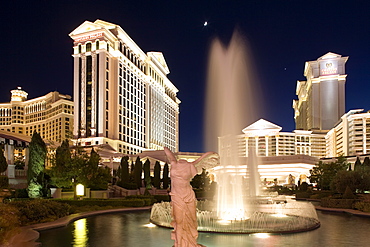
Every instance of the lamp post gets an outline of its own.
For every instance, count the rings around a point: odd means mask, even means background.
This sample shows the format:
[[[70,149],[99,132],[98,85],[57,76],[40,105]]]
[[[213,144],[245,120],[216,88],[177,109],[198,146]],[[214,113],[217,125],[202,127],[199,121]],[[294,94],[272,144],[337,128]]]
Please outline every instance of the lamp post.
[[[85,189],[84,185],[80,184],[77,184],[76,187],[76,195],[80,198],[78,199],[82,199],[82,198],[85,194]]]

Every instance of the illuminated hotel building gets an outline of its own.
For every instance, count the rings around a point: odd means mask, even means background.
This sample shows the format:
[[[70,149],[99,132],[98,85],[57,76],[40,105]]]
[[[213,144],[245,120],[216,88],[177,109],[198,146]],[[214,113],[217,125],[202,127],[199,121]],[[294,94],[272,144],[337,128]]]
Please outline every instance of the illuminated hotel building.
[[[100,20],[94,22],[86,21],[69,34],[74,41],[73,53],[74,63],[74,99],[75,107],[74,130],[73,134],[76,142],[82,145],[91,145],[108,144],[120,153],[132,154],[139,153],[145,150],[159,150],[166,146],[174,152],[178,151],[178,137],[179,107],[180,101],[176,95],[178,90],[167,77],[169,69],[161,52],[152,52],[144,53],[120,26]]]
[[[295,117],[296,129],[305,130],[322,130],[327,131],[334,127],[335,124],[345,112],[345,85],[346,79],[345,68],[345,64],[348,58],[334,53],[329,52],[315,61],[310,61],[305,63],[304,76],[308,79],[305,81],[297,81],[296,92],[298,99],[293,101],[293,107],[295,111]]]
[[[239,155],[248,157],[248,152],[252,150],[260,157],[286,156],[295,155],[307,155],[319,158],[325,157],[325,135],[311,131],[296,130],[293,132],[281,132],[282,128],[281,127],[263,119],[261,119],[242,130],[244,134],[239,136]]]
[[[326,149],[327,157],[337,157],[342,154],[345,156],[356,156],[361,155],[370,154],[370,112],[363,112],[363,109],[358,109],[356,110],[351,110],[342,116],[339,122],[330,130],[326,136]]]
[[[71,138],[73,126],[73,103],[69,95],[63,95],[57,92],[51,92],[43,96],[33,99],[27,100],[28,93],[19,87],[16,89],[11,91],[11,101],[8,103],[0,103],[0,129],[14,133],[32,136],[34,131],[38,132],[41,136],[44,139],[56,142],[60,142],[65,139]]]
[[[237,139],[237,145],[238,155],[241,159],[242,165],[238,168],[232,165],[225,165],[226,172],[233,173],[237,172],[246,176],[248,170],[246,165],[249,159],[243,159],[250,156],[250,152],[256,153],[258,157],[258,170],[262,180],[271,183],[275,181],[279,184],[289,184],[289,178],[293,178],[295,183],[307,181],[307,177],[310,175],[309,170],[312,169],[319,159],[325,157],[325,135],[311,131],[296,130],[293,132],[281,132],[281,127],[263,119],[260,119],[242,130],[243,134],[239,135]],[[233,146],[228,140],[229,136],[219,139],[219,153],[223,156],[235,155],[229,148]]]

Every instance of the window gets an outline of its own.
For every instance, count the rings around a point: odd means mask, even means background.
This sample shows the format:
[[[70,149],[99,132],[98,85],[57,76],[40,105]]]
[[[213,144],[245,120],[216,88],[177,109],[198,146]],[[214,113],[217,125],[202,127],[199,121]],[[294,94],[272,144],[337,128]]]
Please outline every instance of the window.
[[[91,50],[91,43],[87,43],[86,46],[86,52],[92,51]]]
[[[96,50],[99,50],[99,40],[97,40],[96,43]]]

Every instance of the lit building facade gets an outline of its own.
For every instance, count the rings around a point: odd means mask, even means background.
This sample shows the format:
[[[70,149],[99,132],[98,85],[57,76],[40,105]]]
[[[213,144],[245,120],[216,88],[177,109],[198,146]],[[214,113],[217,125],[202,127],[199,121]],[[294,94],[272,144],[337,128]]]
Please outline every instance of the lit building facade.
[[[167,77],[169,70],[162,52],[152,52],[144,53],[140,48],[127,34],[120,26],[100,20],[93,22],[85,21],[69,35],[74,41],[73,53],[74,61],[74,101],[75,105],[74,134],[75,141],[82,145],[93,145],[108,144],[120,153],[131,154],[139,153],[146,150],[159,150],[166,146],[174,152],[178,151],[179,126],[179,108],[180,100],[176,97],[178,90]]]
[[[282,128],[281,127],[263,119],[261,119],[242,130],[244,134],[239,136],[239,154],[244,157],[248,157],[248,152],[253,151],[260,157],[284,156],[297,155],[307,155],[322,158],[326,156],[326,149],[325,134],[320,132],[310,131],[296,130],[293,132],[281,132]]]
[[[297,81],[296,92],[298,99],[293,101],[293,106],[295,113],[294,117],[296,125],[296,129],[303,130],[330,130],[345,112],[345,85],[346,79],[345,68],[345,64],[348,58],[334,53],[329,52],[315,61],[309,61],[305,63],[304,76],[308,79],[305,81]]]
[[[19,87],[16,89],[11,91],[11,101],[8,103],[0,103],[0,129],[14,133],[32,136],[33,132],[35,131],[39,133],[43,139],[55,142],[59,142],[72,137],[73,125],[73,103],[69,95],[63,95],[57,92],[51,92],[43,96],[27,100],[28,93]]]
[[[363,112],[363,109],[357,109],[355,110],[351,110],[342,116],[339,122],[330,130],[326,136],[326,149],[327,157],[337,157],[341,155],[348,156],[356,156],[370,154],[370,112]]]

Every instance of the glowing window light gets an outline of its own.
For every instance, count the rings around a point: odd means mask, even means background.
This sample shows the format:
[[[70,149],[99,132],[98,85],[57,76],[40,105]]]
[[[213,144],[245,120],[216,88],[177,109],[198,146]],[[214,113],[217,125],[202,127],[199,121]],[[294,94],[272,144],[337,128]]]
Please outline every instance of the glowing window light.
[[[84,196],[84,192],[85,188],[84,190],[84,185],[80,184],[79,183],[76,187],[76,195],[79,196]]]

